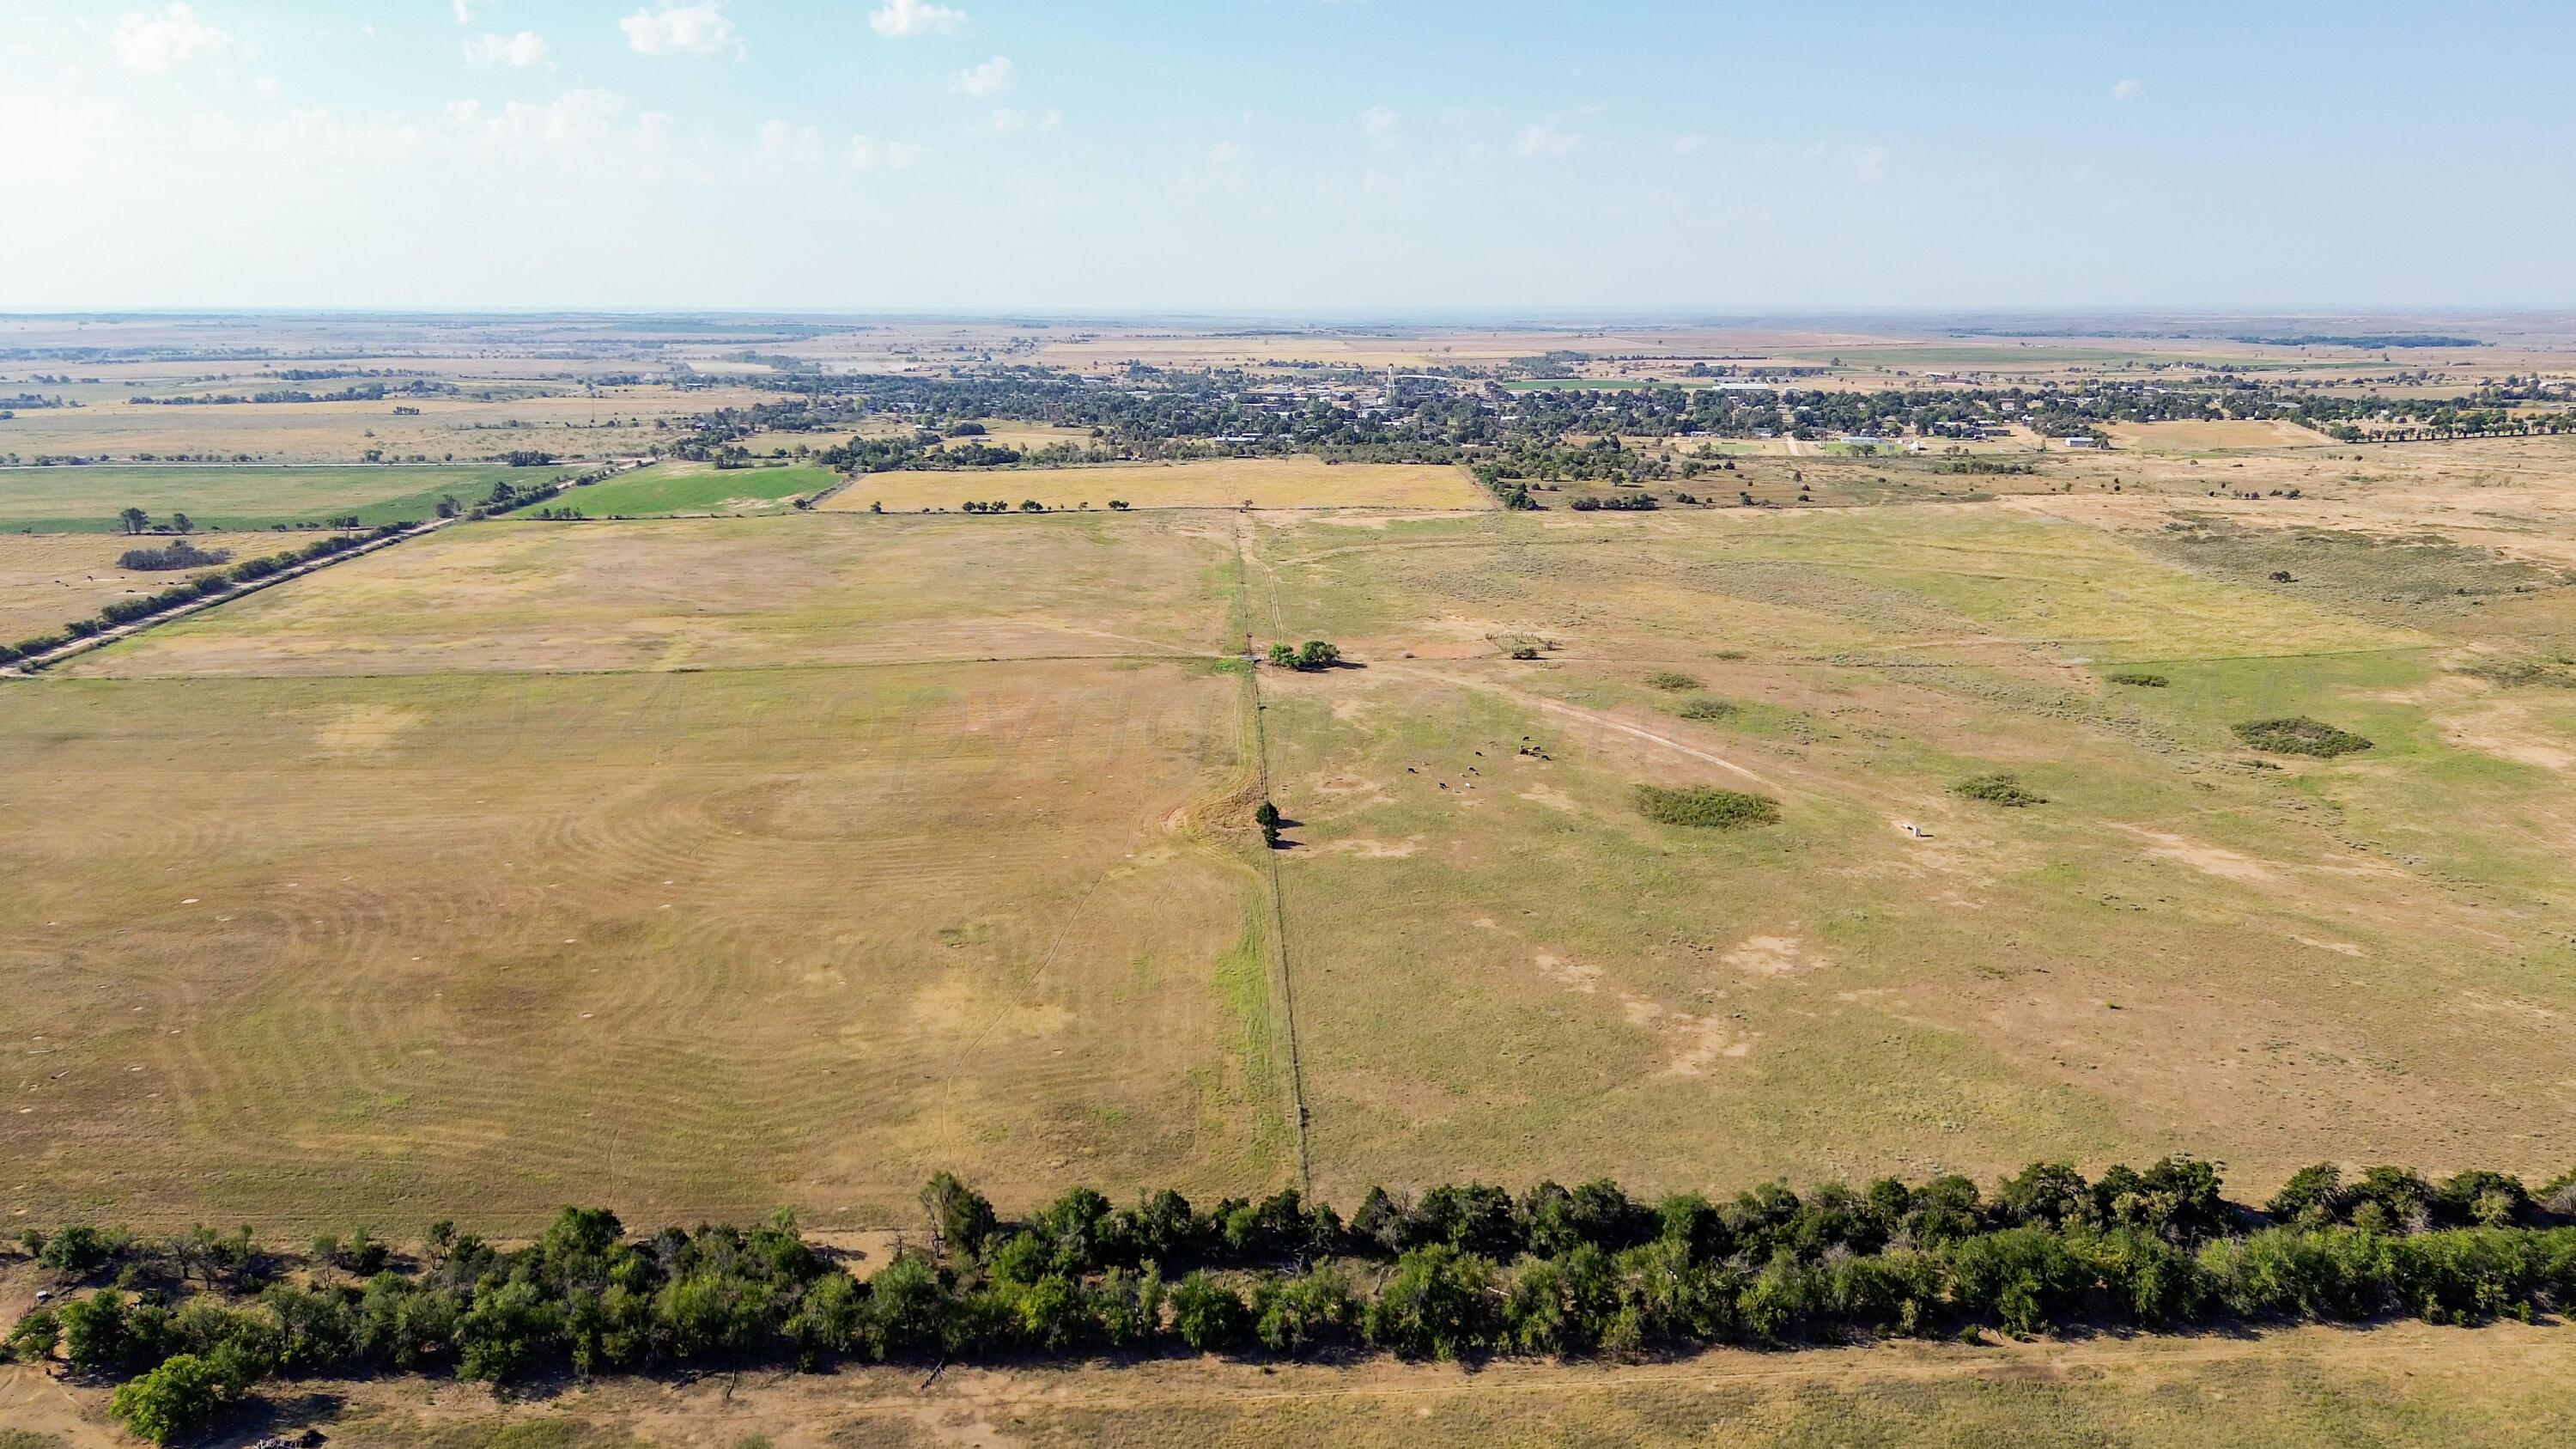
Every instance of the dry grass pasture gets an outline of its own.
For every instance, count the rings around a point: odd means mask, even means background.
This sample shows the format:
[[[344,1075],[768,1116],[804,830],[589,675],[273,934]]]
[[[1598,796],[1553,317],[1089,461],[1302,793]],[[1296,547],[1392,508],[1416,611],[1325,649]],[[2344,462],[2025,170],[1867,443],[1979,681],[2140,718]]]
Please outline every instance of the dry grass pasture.
[[[2576,742],[2555,696],[2497,704],[2447,672],[2451,638],[2176,566],[2116,536],[1973,504],[1901,509],[1264,523],[1251,611],[1264,634],[1335,639],[1368,667],[1281,680],[1269,692],[1274,794],[1299,825],[1283,869],[1319,1186],[1346,1195],[1376,1180],[1616,1176],[1652,1187],[1699,1186],[1717,1163],[1734,1179],[2001,1170],[2049,1154],[2096,1164],[2186,1150],[2217,1157],[2251,1190],[2322,1154],[2557,1173],[2576,1142],[2576,1001],[2554,843],[2576,836],[2576,795],[2549,762]],[[1637,782],[1747,789],[1782,801],[1780,826],[1716,834],[1651,825],[1630,801]],[[2227,724],[2289,713],[2337,720],[2379,742],[2366,756],[2254,766]],[[2015,772],[2049,803],[2010,811],[1954,796],[1951,784],[1994,769]],[[2169,675],[2162,690],[2106,684],[2122,665]],[[1664,670],[1700,681],[1680,696],[1644,682]]]
[[[1225,649],[1232,556],[1229,520],[1053,515],[1041,518],[803,516],[568,524],[511,520],[458,528],[329,570],[328,580],[256,594],[207,617],[167,625],[81,663],[82,672],[103,675],[292,674],[643,670],[1043,657],[1206,656]]]
[[[1362,507],[1429,509],[1485,509],[1491,500],[1463,469],[1436,465],[1328,463],[1312,458],[1288,459],[1232,459],[1172,464],[1120,464],[1057,469],[1026,469],[971,475],[911,471],[863,475],[824,505],[825,510],[909,512],[957,508],[965,501],[999,498],[1014,507],[1027,498],[1056,510],[1105,509],[1114,498],[1140,509],[1253,507],[1267,509]]]
[[[45,532],[112,532],[124,507],[141,507],[159,523],[183,511],[199,529],[250,531],[354,515],[364,524],[428,518],[440,498],[452,496],[468,506],[487,495],[495,481],[506,479],[524,486],[553,478],[555,471],[487,465],[472,467],[425,466],[275,467],[220,465],[95,465],[0,469],[0,529]]]
[[[131,595],[151,593],[199,575],[202,571],[140,572],[119,569],[116,559],[139,544],[156,545],[163,540],[141,540],[105,534],[0,534],[0,644],[47,633],[72,620],[93,615],[106,604]],[[200,540],[205,546],[235,548],[237,558],[271,550],[266,539],[246,539],[235,542]]]
[[[1893,1345],[1769,1355],[1730,1350],[1635,1366],[1499,1363],[1477,1370],[1376,1361],[1356,1366],[1260,1365],[1166,1358],[1100,1371],[951,1368],[925,1386],[917,1369],[849,1368],[827,1375],[713,1375],[673,1382],[612,1380],[502,1398],[479,1386],[406,1378],[270,1388],[280,1428],[317,1424],[350,1449],[725,1449],[760,1443],[783,1449],[1050,1449],[1082,1445],[1261,1449],[1285,1443],[1364,1446],[1737,1445],[1806,1449],[1856,1444],[1908,1446],[2105,1444],[2180,1449],[2216,1443],[2274,1449],[2314,1446],[2544,1446],[2564,1443],[2576,1425],[2564,1384],[2576,1370],[2576,1344],[2564,1328],[2503,1323],[2465,1331],[2409,1323],[2358,1331],[2315,1327],[2243,1337]],[[0,1411],[19,1432],[7,1449],[89,1449],[126,1443],[98,1414],[26,1368],[0,1366]]]

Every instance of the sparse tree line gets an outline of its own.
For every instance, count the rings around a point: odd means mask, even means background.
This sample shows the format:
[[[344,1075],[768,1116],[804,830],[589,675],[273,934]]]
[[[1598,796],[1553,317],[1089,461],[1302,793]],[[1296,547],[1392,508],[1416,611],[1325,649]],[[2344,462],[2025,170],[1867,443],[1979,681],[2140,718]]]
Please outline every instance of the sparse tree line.
[[[126,399],[132,405],[203,406],[381,401],[391,396],[416,397],[452,396],[462,392],[455,384],[417,380],[401,384],[368,383],[321,393],[298,389],[267,390],[251,394],[179,394],[159,397],[137,394]]]
[[[220,595],[300,565],[335,555],[417,528],[415,523],[389,523],[363,534],[333,535],[315,539],[303,547],[248,560],[153,594],[110,602],[95,616],[71,622],[57,632],[0,645],[0,664],[35,658],[78,640]],[[183,543],[172,546],[174,550],[190,547]]]
[[[631,1236],[608,1210],[566,1208],[533,1244],[504,1249],[440,1223],[411,1255],[366,1237],[319,1240],[300,1258],[201,1227],[163,1240],[78,1226],[24,1234],[22,1249],[74,1293],[21,1319],[7,1341],[14,1356],[124,1383],[112,1404],[131,1429],[157,1440],[195,1431],[266,1379],[417,1370],[495,1382],[718,1365],[1128,1357],[1183,1351],[1277,1358],[1657,1355],[1721,1343],[1784,1349],[1886,1336],[2028,1334],[2091,1324],[2163,1331],[2221,1322],[2527,1319],[2576,1305],[2576,1172],[2534,1193],[2508,1174],[2468,1171],[2437,1183],[2405,1169],[2310,1167],[2259,1211],[2225,1200],[2211,1164],[2177,1157],[2088,1179],[2066,1164],[2037,1163],[1986,1192],[1964,1177],[1794,1191],[1775,1182],[1718,1203],[1694,1193],[1641,1202],[1608,1181],[1511,1193],[1481,1184],[1368,1194],[1349,1220],[1292,1190],[1200,1208],[1166,1189],[1123,1209],[1080,1187],[1015,1223],[944,1172],[922,1189],[926,1232],[861,1279],[799,1233],[792,1218]]]

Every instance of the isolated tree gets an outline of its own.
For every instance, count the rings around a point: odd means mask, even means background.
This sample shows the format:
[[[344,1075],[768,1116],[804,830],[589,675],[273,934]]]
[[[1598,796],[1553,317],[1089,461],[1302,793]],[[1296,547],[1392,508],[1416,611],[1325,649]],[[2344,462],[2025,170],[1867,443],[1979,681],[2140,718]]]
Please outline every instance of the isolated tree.
[[[1321,640],[1304,641],[1297,651],[1294,663],[1298,669],[1310,671],[1324,669],[1338,662],[1340,658],[1337,646]]]
[[[185,512],[178,512],[173,515],[172,526],[175,531],[183,535],[191,533],[193,529],[193,522]]]
[[[129,534],[140,534],[146,531],[150,525],[149,515],[139,507],[128,506],[119,513],[119,521],[123,531]]]
[[[1285,668],[1298,668],[1297,650],[1285,642],[1275,642],[1268,651],[1268,660],[1274,667]]]

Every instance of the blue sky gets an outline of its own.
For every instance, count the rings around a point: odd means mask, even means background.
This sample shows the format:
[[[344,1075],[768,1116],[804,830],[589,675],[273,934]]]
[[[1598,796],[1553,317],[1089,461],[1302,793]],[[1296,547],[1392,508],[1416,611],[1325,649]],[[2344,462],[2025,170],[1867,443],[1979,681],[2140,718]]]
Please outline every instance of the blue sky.
[[[2576,5],[1466,3],[1462,0],[276,0],[9,0],[0,23],[0,123],[14,172],[0,220],[0,310],[127,307],[782,307],[887,311],[1464,311],[2576,305],[2576,197],[2564,165],[2576,128]]]

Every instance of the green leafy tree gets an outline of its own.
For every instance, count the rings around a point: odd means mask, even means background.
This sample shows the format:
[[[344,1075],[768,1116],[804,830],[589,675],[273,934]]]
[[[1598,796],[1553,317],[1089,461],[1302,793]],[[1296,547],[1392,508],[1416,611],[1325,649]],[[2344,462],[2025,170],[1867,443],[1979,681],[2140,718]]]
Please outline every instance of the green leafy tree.
[[[149,515],[139,507],[130,506],[123,509],[118,516],[121,529],[128,534],[140,534],[146,531],[150,525]]]
[[[159,1445],[197,1432],[210,1425],[226,1404],[225,1386],[217,1368],[193,1354],[174,1355],[147,1374],[117,1388],[110,1402],[110,1413],[138,1437]]]
[[[1174,1315],[1174,1330],[1192,1350],[1203,1353],[1222,1353],[1237,1347],[1246,1339],[1252,1326],[1250,1313],[1243,1299],[1233,1290],[1202,1271],[1191,1273],[1172,1288],[1169,1296]]]
[[[944,1169],[933,1175],[921,1190],[920,1199],[930,1220],[935,1240],[946,1253],[969,1257],[979,1257],[998,1224],[990,1202]]]
[[[1484,1349],[1494,1341],[1497,1325],[1493,1264],[1443,1242],[1411,1250],[1400,1257],[1377,1298],[1369,1306],[1363,1322],[1368,1341],[1407,1357],[1453,1360]]]
[[[40,1307],[30,1312],[12,1329],[6,1344],[9,1356],[21,1363],[42,1363],[50,1359],[61,1340],[62,1332],[58,1316],[52,1309]]]
[[[1325,669],[1338,662],[1341,656],[1337,646],[1322,640],[1307,640],[1298,648],[1296,655],[1296,667],[1301,670],[1310,671]]]

